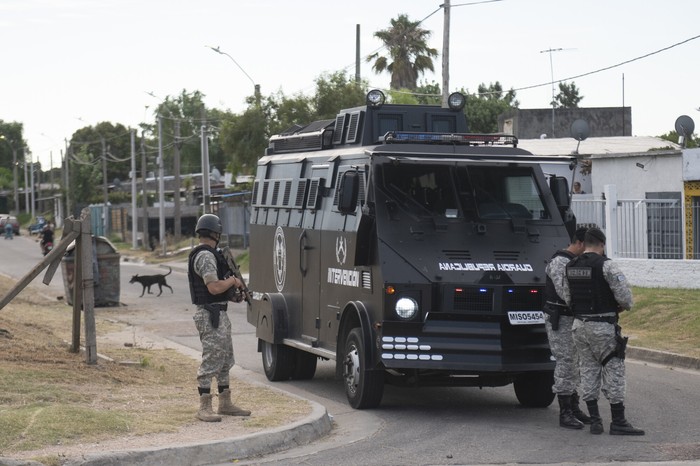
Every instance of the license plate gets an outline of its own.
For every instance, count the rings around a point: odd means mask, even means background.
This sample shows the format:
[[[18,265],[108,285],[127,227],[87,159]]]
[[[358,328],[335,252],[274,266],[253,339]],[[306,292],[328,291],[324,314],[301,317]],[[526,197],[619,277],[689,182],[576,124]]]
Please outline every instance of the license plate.
[[[508,317],[511,325],[524,325],[545,324],[543,311],[513,311],[508,313]]]

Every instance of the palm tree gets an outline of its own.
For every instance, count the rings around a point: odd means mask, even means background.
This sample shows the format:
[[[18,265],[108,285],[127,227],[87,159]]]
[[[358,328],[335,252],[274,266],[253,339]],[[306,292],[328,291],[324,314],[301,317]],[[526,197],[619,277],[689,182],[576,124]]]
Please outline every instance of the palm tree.
[[[401,13],[396,19],[392,19],[390,28],[375,32],[374,36],[383,41],[389,52],[389,58],[380,56],[378,52],[367,56],[367,62],[374,60],[373,69],[378,74],[386,70],[391,73],[391,89],[416,89],[418,76],[428,70],[434,71],[432,57],[437,57],[438,53],[436,49],[428,47],[426,40],[430,37],[431,32],[418,27],[420,22],[410,21],[407,15]]]

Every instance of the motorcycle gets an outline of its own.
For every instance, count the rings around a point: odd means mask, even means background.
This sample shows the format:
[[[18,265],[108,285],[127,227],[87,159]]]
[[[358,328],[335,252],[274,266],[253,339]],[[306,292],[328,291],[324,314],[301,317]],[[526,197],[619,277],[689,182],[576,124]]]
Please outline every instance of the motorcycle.
[[[42,242],[41,245],[42,252],[44,256],[45,256],[52,251],[53,247],[53,242],[51,241],[47,241],[49,242]]]

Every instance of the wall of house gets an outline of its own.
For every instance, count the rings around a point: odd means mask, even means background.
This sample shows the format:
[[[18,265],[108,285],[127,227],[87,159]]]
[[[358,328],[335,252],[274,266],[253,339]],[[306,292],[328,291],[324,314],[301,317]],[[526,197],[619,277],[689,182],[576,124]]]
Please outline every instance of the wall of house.
[[[571,136],[571,124],[578,119],[584,119],[589,125],[591,137],[624,136],[632,136],[631,113],[631,107],[600,107],[596,108],[559,108],[554,110],[554,135],[552,135],[552,109],[515,109],[498,116],[498,125],[500,132],[512,129],[512,133],[520,139],[533,139],[540,138],[543,133],[546,137],[567,138]]]
[[[591,156],[592,164],[592,193],[597,197],[601,197],[605,185],[616,185],[618,199],[644,199],[647,192],[683,192],[683,159],[680,151],[654,151],[641,154],[619,154],[613,157],[609,156]]]
[[[700,260],[666,260],[634,259],[624,259],[618,258],[613,260],[618,264],[630,283],[635,286],[654,288],[671,288],[700,289],[700,280],[697,279],[700,275]]]

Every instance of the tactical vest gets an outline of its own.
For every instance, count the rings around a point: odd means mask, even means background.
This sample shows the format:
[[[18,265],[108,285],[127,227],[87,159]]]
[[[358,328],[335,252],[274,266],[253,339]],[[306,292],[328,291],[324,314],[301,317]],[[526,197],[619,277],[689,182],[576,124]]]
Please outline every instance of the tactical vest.
[[[611,289],[604,276],[603,267],[605,261],[609,259],[595,253],[585,253],[569,261],[566,267],[566,271],[571,297],[571,308],[574,315],[589,315],[609,313],[618,311],[618,304]]]
[[[564,307],[567,307],[565,302],[559,297],[557,293],[553,282],[549,275],[546,275],[545,294],[545,301],[550,303],[554,303]],[[550,259],[550,261],[554,260],[557,257],[566,257],[570,260],[576,257],[576,255],[567,250],[559,250],[554,253]]]
[[[205,250],[212,252],[217,262],[217,275],[220,280],[224,279],[229,270],[228,264],[222,254],[216,249],[208,245],[199,245],[190,252],[188,262],[188,274],[192,304],[203,304],[224,302],[228,300],[229,293],[225,292],[220,294],[214,295],[210,293],[202,278],[194,270],[194,260],[196,256],[200,251]]]

